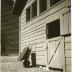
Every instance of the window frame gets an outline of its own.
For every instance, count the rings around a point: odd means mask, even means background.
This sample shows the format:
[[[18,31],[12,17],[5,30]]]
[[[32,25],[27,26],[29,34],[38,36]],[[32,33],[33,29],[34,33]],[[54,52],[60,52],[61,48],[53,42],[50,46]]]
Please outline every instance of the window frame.
[[[37,0],[35,0],[31,5],[31,18],[33,18],[37,16],[37,4]],[[36,15],[34,17],[33,14],[33,5],[36,1]]]
[[[29,10],[29,14],[31,13],[30,6],[26,9],[26,22],[28,22],[30,19],[30,15],[27,14],[28,12],[28,8]]]
[[[60,36],[61,33],[60,33],[60,19],[57,19],[46,24],[46,39],[51,39],[51,38],[54,38]],[[56,25],[53,26],[53,21]],[[54,28],[54,27],[58,27],[58,28]],[[59,25],[57,23],[59,23]],[[56,23],[57,20],[57,23]],[[51,27],[49,28],[49,27]],[[57,25],[57,26],[56,26]],[[59,26],[59,27],[58,26]],[[50,29],[51,28],[51,29]],[[53,30],[52,30],[53,29]],[[55,29],[55,30],[54,29]],[[57,29],[57,30],[56,30]],[[58,32],[57,32],[58,31]],[[57,34],[56,34],[57,33]],[[54,34],[54,35],[53,35]]]

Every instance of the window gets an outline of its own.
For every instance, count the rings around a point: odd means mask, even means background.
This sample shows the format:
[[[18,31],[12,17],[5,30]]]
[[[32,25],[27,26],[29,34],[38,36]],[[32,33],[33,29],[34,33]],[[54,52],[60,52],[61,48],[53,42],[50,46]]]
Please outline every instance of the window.
[[[37,15],[37,1],[35,1],[32,5],[32,17],[38,16]]]
[[[54,5],[55,4],[60,1],[62,0],[50,0],[50,6]]]
[[[47,9],[47,0],[40,0],[40,13],[41,13]]]
[[[50,23],[49,22],[46,26],[47,34],[47,39],[50,38],[51,38],[55,37],[60,36],[60,20],[59,19],[54,21]]]
[[[30,7],[26,9],[26,21],[29,21],[30,19]]]

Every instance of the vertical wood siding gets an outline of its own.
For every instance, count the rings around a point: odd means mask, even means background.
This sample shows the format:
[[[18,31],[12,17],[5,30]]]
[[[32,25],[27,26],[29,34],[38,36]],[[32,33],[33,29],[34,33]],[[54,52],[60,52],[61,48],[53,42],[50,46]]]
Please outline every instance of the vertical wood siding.
[[[66,72],[71,72],[71,58],[72,60],[71,53],[71,49],[72,51],[71,46],[71,36],[67,37],[65,37],[65,60]]]

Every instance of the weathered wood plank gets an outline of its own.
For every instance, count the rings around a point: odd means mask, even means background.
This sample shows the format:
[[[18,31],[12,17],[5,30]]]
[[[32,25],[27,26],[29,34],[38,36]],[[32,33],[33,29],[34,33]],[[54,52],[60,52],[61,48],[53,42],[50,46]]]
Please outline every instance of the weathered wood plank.
[[[20,40],[29,41],[30,41],[42,38],[46,38],[46,35],[44,34],[40,34],[42,35],[31,37],[33,36],[26,38]]]
[[[66,72],[71,72],[71,65],[66,65]]]
[[[46,65],[46,61],[44,60],[38,60],[37,59],[36,64],[41,65]]]
[[[44,42],[42,43],[37,43],[36,46],[38,48],[40,48],[44,46]]]
[[[39,29],[34,30],[36,31],[31,31],[30,33],[26,33],[21,36],[21,38],[28,37],[33,36],[31,37],[39,35],[43,33],[45,33],[44,27],[43,29],[42,27]]]
[[[65,53],[66,65],[66,72],[70,72],[71,70],[71,36],[67,36],[69,37],[65,37]]]
[[[66,58],[66,65],[69,65],[67,64],[71,65],[71,58]]]
[[[71,50],[65,50],[65,57],[67,57],[71,58]]]
[[[30,40],[23,40],[25,39],[21,40],[21,44],[22,44],[34,41],[36,43],[41,43],[45,41],[45,37],[42,37],[40,38],[29,41]]]
[[[68,14],[65,14],[64,17],[64,32],[63,30],[64,34],[68,34],[69,32],[69,27],[68,18]]]
[[[43,54],[42,56],[36,56],[36,59],[39,60],[45,61],[44,60],[46,61],[46,58]]]
[[[29,28],[33,30],[32,31],[40,27],[41,25],[41,27],[45,25],[44,24],[43,22],[37,22],[39,23],[35,23],[31,25],[29,24],[27,24],[22,28],[26,31],[22,31],[23,33],[27,31],[28,31]],[[29,31],[31,31],[30,29]]]
[[[67,36],[69,37],[65,37],[65,42],[69,42],[70,44],[71,40],[71,36]]]
[[[69,33],[71,33],[71,13],[69,13]]]
[[[37,56],[42,55],[40,56],[45,55],[46,55],[46,50],[40,50],[42,51],[37,51],[36,54]]]
[[[69,42],[70,43],[65,43],[65,49],[67,50],[71,50],[71,43]]]

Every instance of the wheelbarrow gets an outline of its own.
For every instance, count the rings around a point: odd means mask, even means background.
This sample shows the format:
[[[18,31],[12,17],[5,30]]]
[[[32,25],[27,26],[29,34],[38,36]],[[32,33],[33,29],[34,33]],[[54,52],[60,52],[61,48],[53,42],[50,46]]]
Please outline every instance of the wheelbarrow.
[[[25,67],[29,67],[30,65],[29,57],[30,55],[31,49],[30,51],[29,47],[25,47],[23,51],[24,52],[21,52],[19,57],[18,60],[20,61],[24,60],[23,63],[24,68]]]

